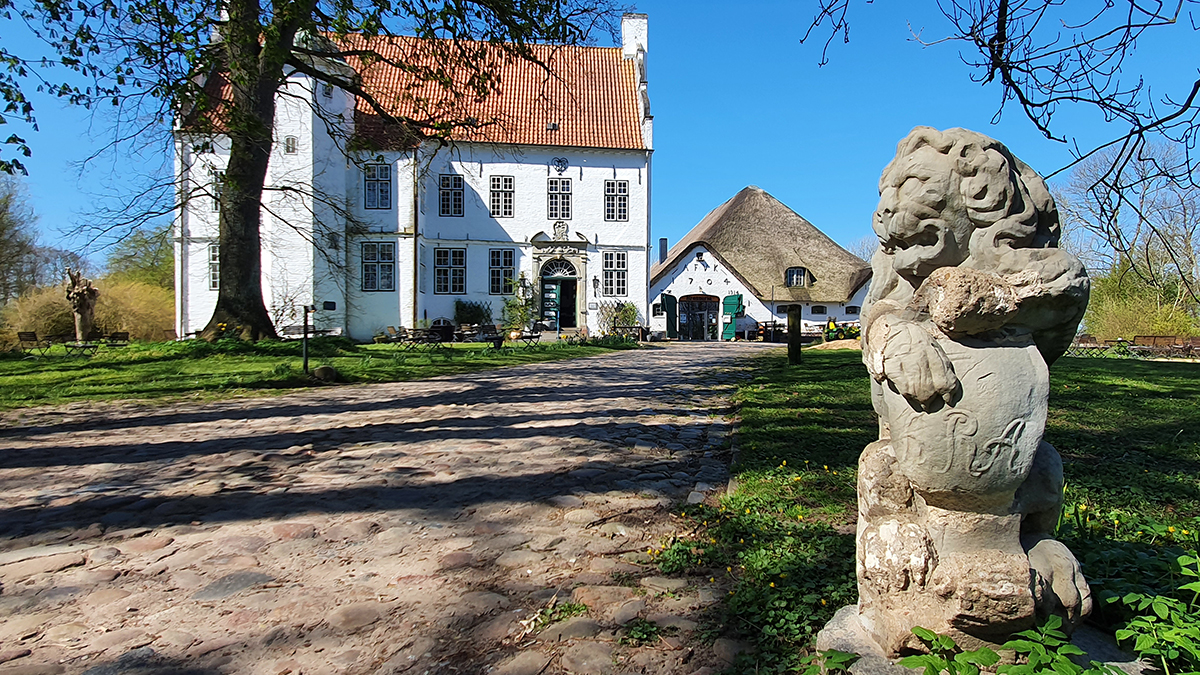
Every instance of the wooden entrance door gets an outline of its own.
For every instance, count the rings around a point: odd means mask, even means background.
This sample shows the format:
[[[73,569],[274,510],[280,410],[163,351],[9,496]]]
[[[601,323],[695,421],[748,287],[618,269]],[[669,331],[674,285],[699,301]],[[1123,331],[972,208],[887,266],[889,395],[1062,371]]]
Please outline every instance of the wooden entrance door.
[[[680,298],[678,303],[679,309],[679,333],[681,339],[690,340],[718,340],[720,314],[719,297],[704,295],[688,295]]]

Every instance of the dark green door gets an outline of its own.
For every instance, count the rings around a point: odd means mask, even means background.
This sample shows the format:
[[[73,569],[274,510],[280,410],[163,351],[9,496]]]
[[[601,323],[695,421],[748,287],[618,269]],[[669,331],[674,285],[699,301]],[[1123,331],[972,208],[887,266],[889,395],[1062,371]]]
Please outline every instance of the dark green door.
[[[678,316],[677,299],[673,296],[665,293],[662,297],[662,304],[666,317],[666,329],[667,337],[671,339],[678,338]]]
[[[727,341],[734,339],[736,331],[736,318],[744,315],[745,313],[741,294],[731,294],[724,298],[722,304],[722,326],[721,339]]]

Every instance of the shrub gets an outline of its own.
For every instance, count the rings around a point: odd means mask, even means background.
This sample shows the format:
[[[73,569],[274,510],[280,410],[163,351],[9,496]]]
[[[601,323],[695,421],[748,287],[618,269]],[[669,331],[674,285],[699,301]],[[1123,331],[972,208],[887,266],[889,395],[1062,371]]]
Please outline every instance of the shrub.
[[[132,339],[147,340],[161,339],[163,329],[171,327],[174,322],[174,307],[173,294],[169,290],[136,281],[110,281],[102,280],[97,283],[100,292],[95,311],[95,327],[105,332],[128,331]],[[74,333],[74,320],[71,307],[61,286],[48,286],[31,291],[5,307],[2,317],[3,324],[10,329],[35,331],[42,336]]]
[[[64,290],[58,285],[33,289],[5,306],[3,313],[3,325],[15,331],[35,331],[41,336],[64,334],[74,334],[74,320],[71,307],[65,296]]]
[[[102,282],[99,285],[101,292],[95,312],[96,325],[105,332],[122,331],[129,332],[131,339],[146,340],[162,340],[163,330],[174,326],[174,300],[172,292],[161,287],[135,281]]]

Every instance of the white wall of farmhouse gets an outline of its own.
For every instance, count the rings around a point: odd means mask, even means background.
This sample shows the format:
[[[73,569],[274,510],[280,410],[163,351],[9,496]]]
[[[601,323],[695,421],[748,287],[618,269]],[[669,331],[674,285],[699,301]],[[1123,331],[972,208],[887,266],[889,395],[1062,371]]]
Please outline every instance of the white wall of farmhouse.
[[[664,306],[663,295],[671,295],[678,299],[686,296],[709,295],[721,300],[730,295],[741,294],[745,312],[744,317],[735,319],[736,331],[755,330],[760,322],[787,322],[787,307],[796,302],[783,300],[773,301],[768,288],[761,299],[750,289],[705,246],[696,246],[678,260],[649,290],[651,306]],[[822,328],[831,317],[839,323],[859,321],[861,309],[870,285],[865,283],[845,303],[815,302],[803,302],[802,320],[806,329]],[[651,317],[649,326],[652,332],[668,332],[667,317],[665,311]],[[785,270],[780,270],[780,288],[785,284]]]

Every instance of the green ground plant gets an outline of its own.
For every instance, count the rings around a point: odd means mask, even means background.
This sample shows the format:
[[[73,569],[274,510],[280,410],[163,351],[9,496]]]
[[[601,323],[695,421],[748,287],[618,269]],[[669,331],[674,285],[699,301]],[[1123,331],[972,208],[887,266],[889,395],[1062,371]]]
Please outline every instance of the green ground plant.
[[[730,589],[720,617],[725,634],[751,642],[755,650],[735,664],[734,673],[781,673],[801,670],[816,634],[838,608],[855,601],[854,544],[856,465],[861,448],[877,438],[877,422],[870,403],[869,380],[857,351],[806,351],[802,365],[789,366],[782,350],[754,358],[753,377],[736,392],[738,459],[732,471],[737,488],[714,507],[695,505],[680,511],[689,534],[666,541],[650,551],[664,573],[723,576]],[[1097,598],[1118,598],[1098,603],[1097,620],[1107,630],[1161,631],[1166,618],[1157,615],[1153,601],[1142,610],[1121,600],[1131,592],[1193,603],[1196,593],[1181,587],[1196,582],[1178,556],[1196,557],[1200,512],[1200,364],[1064,358],[1053,366],[1046,439],[1063,454],[1067,502],[1060,535],[1079,557]],[[1137,638],[1130,634],[1125,641],[1132,648]]]
[[[913,632],[930,653],[907,656],[899,660],[900,665],[911,668],[922,668],[926,675],[979,675],[982,669],[993,669],[1000,675],[1122,675],[1122,670],[1094,660],[1083,666],[1073,660],[1085,655],[1084,651],[1072,644],[1062,629],[1062,618],[1051,615],[1034,629],[1018,632],[1000,647],[1005,650],[1012,650],[1016,656],[1016,662],[997,665],[1000,659],[996,651],[986,647],[968,651],[962,650],[951,637],[920,627],[913,627]]]
[[[799,672],[803,675],[832,675],[849,672],[850,667],[860,659],[859,655],[835,650],[827,650],[813,653],[799,659],[802,668]]]
[[[555,623],[577,616],[586,614],[588,608],[585,604],[565,602],[545,607],[534,616],[532,621],[527,621],[528,628],[527,633],[535,634]]]
[[[662,636],[664,637],[675,631],[669,628],[665,628],[643,618],[635,618],[624,626],[619,642],[623,645],[632,646],[642,646],[656,644]]]
[[[183,397],[207,399],[285,391],[314,385],[303,373],[300,341],[261,341],[253,343],[231,338],[208,342],[200,340],[133,344],[119,348],[103,348],[90,358],[71,358],[57,344],[45,358],[24,358],[19,354],[0,354],[0,409],[81,401]],[[549,343],[531,346],[507,346],[497,349],[482,343],[453,344],[431,352],[404,351],[391,344],[358,345],[345,338],[325,337],[310,340],[310,366],[330,365],[336,369],[344,382],[391,382],[478,371],[500,367],[609,353],[613,347]],[[619,349],[637,346],[622,344]]]

